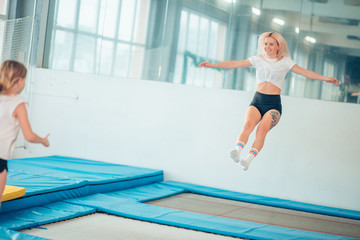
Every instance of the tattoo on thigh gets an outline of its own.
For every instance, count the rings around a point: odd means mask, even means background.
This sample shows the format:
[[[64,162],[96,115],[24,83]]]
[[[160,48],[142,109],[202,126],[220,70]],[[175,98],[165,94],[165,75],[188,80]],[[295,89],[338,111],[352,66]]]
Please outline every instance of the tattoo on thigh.
[[[270,114],[272,118],[272,121],[270,129],[271,129],[275,126],[276,126],[280,119],[280,113],[277,111],[271,111]]]

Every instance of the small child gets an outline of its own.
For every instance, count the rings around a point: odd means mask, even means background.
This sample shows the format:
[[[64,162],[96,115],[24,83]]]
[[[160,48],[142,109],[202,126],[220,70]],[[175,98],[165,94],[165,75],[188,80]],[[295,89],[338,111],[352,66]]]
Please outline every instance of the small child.
[[[8,169],[7,160],[12,158],[16,140],[20,129],[20,127],[26,140],[33,143],[40,143],[47,147],[49,146],[48,138],[49,134],[42,138],[35,134],[32,129],[28,119],[25,99],[19,96],[25,86],[25,81],[27,73],[27,70],[25,66],[17,61],[7,60],[1,64],[0,69],[0,207],[1,205],[1,198],[5,187]]]

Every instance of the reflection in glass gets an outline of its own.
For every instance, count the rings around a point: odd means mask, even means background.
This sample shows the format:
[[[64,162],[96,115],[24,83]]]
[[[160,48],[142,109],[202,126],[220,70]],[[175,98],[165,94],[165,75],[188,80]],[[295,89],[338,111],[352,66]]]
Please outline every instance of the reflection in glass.
[[[75,13],[77,1],[69,0],[58,0],[57,2],[57,6],[56,11],[57,9],[57,13],[56,20],[57,18],[56,24],[59,26],[63,27],[74,28],[75,24]]]
[[[129,63],[130,55],[130,46],[126,44],[118,43],[120,44],[117,44],[116,54],[115,61],[114,76],[122,77],[124,78],[128,76]]]
[[[95,72],[94,60],[95,46],[96,42],[94,37],[92,37],[84,35],[78,35],[74,60],[74,69],[75,69],[80,72],[91,73]]]
[[[79,15],[79,22],[78,27],[80,31],[84,31],[92,33],[95,33],[97,28],[97,19],[99,4],[98,0],[88,0],[84,1],[80,1],[81,4],[79,10],[80,10]]]
[[[7,7],[8,1],[6,0],[0,0],[0,14],[3,15],[7,15]]]
[[[288,73],[282,91],[282,95],[348,102],[359,102],[358,97],[350,94],[360,91],[360,34],[359,30],[360,16],[360,6],[351,1],[279,0],[244,0],[240,1],[208,0],[93,0],[86,1],[74,0],[57,0],[55,5],[54,26],[49,26],[53,37],[50,49],[51,55],[49,60],[51,68],[75,71],[85,71],[128,78],[134,78],[163,81],[205,87],[212,87],[254,91],[256,87],[254,68],[246,68],[227,70],[198,68],[198,64],[202,61],[216,62],[228,60],[243,60],[260,53],[257,48],[257,41],[260,34],[267,31],[275,31],[281,33],[287,40],[292,59],[300,66],[326,76],[334,76],[340,80],[340,86],[336,87],[324,82],[308,79],[296,74]]]
[[[118,39],[127,41],[131,41],[134,27],[134,20],[137,0],[122,0],[120,17],[119,32]]]
[[[99,61],[97,66],[99,67],[98,73],[104,75],[112,75],[112,67],[113,57],[114,41],[104,40],[103,41],[98,39],[97,44],[98,50],[97,48],[97,53],[99,53]]]
[[[50,63],[50,68],[54,69],[63,70],[70,70],[71,55],[73,44],[73,34],[69,32],[58,30],[60,31],[56,31],[55,39],[52,50],[51,62]]]
[[[118,15],[118,11],[119,1],[117,0],[108,0],[106,1],[100,1],[101,5],[99,20],[98,29],[98,34],[103,36],[106,37],[114,38],[116,33],[116,26]]]

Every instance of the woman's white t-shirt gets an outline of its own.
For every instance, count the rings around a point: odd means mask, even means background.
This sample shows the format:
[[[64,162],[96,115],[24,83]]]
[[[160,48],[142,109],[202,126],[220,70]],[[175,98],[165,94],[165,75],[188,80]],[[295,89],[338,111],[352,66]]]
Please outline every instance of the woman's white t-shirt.
[[[13,117],[13,113],[17,106],[22,103],[26,103],[25,99],[17,95],[0,95],[0,158],[6,160],[11,159],[14,151],[15,145],[16,140],[20,129],[20,125],[19,124],[18,119]]]
[[[261,55],[257,55],[249,58],[250,63],[256,68],[256,79],[257,83],[268,82],[273,84],[281,89],[284,83],[285,77],[292,67],[296,64],[291,58],[287,57],[283,57],[281,60],[268,58]]]

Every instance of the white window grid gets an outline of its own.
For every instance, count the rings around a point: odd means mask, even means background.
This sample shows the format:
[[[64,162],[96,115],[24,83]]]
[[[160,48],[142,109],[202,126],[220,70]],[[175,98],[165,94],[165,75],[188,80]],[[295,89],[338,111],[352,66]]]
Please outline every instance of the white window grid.
[[[140,76],[142,68],[142,64],[136,64],[133,62],[142,62],[145,49],[145,41],[138,41],[136,38],[140,31],[147,31],[147,26],[141,26],[141,29],[133,27],[129,39],[125,40],[119,39],[120,35],[119,29],[122,7],[125,2],[134,4],[133,13],[133,26],[140,17],[145,17],[149,10],[149,1],[139,0],[118,0],[118,8],[116,17],[117,21],[115,27],[115,36],[105,36],[104,31],[98,32],[104,27],[99,24],[105,24],[107,15],[104,7],[110,0],[104,1],[98,0],[92,1],[96,6],[97,12],[94,16],[96,24],[96,31],[88,31],[79,28],[80,10],[81,3],[90,4],[90,2],[83,0],[75,0],[74,26],[61,26],[57,22],[59,11],[59,5],[61,0],[57,0],[55,7],[54,20],[50,57],[50,63],[49,67],[53,69],[75,71],[79,71],[90,73],[107,75],[131,78]],[[67,34],[72,36],[72,40],[68,59],[65,59],[67,66],[57,66],[56,58],[58,53],[56,50],[56,37],[62,34]],[[85,54],[87,52],[87,56],[91,56],[92,63],[88,69],[81,69],[81,64],[77,64],[77,54]],[[78,50],[82,47],[77,44],[82,38],[91,39],[94,47],[90,51],[86,48],[82,53]],[[126,46],[129,51],[126,59],[118,60],[116,54],[119,50],[119,46]],[[126,72],[119,73],[117,70],[122,63],[132,64],[131,67],[124,68]],[[104,59],[101,55],[106,51],[112,55],[110,59]],[[147,32],[139,34],[145,36]],[[101,63],[106,60],[107,64]]]

